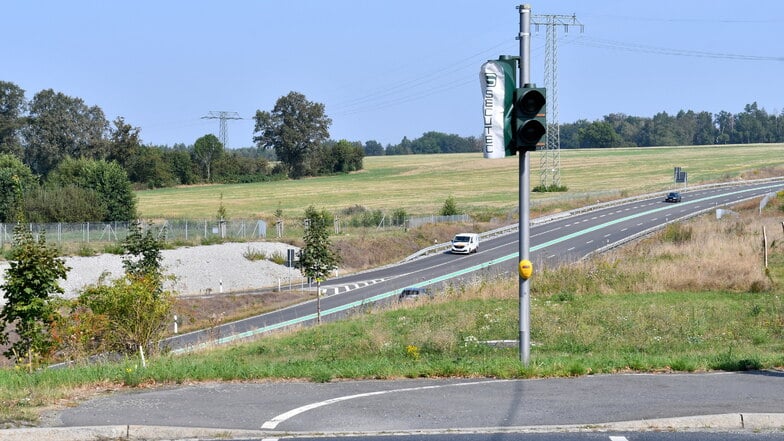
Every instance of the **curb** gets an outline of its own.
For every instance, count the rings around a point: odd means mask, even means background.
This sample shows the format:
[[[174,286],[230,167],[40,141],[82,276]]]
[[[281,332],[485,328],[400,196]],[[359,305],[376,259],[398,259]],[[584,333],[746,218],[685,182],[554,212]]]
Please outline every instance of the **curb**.
[[[337,432],[331,433],[319,432],[317,436],[332,435],[355,436],[362,435],[424,434],[516,433],[568,432],[651,431],[705,431],[718,432],[744,430],[758,432],[771,432],[784,431],[784,414],[774,413],[732,413],[726,414],[605,423],[591,424],[478,428],[431,430],[409,430],[377,432]],[[30,428],[0,430],[0,441],[28,441],[32,439],[45,439],[53,441],[90,441],[111,439],[161,441],[212,439],[230,440],[240,437],[244,438],[293,437],[304,437],[317,435],[309,432],[288,432],[156,426],[109,426]]]

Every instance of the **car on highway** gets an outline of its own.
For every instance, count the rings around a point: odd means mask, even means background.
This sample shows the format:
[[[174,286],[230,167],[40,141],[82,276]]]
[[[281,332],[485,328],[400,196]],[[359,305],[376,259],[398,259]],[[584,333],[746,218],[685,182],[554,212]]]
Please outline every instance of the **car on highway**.
[[[422,297],[430,296],[430,290],[424,287],[408,287],[403,289],[399,295],[398,299],[401,301],[406,300],[413,300]]]
[[[678,203],[682,201],[682,197],[680,193],[678,192],[669,192],[665,198],[665,202]]]
[[[477,252],[479,243],[479,235],[475,233],[460,233],[455,235],[451,242],[451,253],[456,254],[468,254]]]

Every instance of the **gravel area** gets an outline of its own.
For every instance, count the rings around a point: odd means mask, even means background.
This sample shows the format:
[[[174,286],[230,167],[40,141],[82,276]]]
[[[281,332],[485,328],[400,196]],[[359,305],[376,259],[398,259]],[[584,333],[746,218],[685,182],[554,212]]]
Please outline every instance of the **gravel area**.
[[[182,295],[189,295],[235,291],[276,286],[280,283],[288,283],[290,277],[297,282],[302,278],[299,271],[265,260],[251,261],[244,257],[249,251],[253,253],[263,253],[268,257],[277,252],[284,256],[292,246],[284,243],[268,242],[249,242],[247,243],[230,243],[162,250],[164,272],[175,276],[175,280],[166,286]],[[65,291],[65,297],[72,298],[78,295],[78,291],[86,285],[95,284],[104,273],[108,274],[109,280],[123,276],[122,256],[109,254],[90,257],[65,257],[66,265],[71,268],[65,281],[61,281],[60,285]],[[5,270],[9,267],[8,262],[1,262],[0,267],[0,284],[4,282]],[[4,304],[4,299],[0,296],[0,304]]]

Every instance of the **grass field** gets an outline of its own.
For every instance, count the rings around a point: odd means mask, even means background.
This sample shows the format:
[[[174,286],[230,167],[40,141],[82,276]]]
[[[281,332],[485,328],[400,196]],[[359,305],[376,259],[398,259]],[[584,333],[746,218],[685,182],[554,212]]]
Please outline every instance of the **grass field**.
[[[229,218],[274,220],[275,210],[282,210],[284,218],[300,218],[309,205],[335,212],[357,205],[373,210],[389,212],[400,207],[413,216],[436,214],[449,196],[453,196],[461,209],[469,214],[486,213],[505,213],[516,208],[518,197],[518,157],[486,161],[480,153],[466,154],[387,156],[365,158],[363,171],[350,174],[286,181],[230,185],[208,185],[141,191],[137,193],[140,216],[146,219],[177,218],[208,219],[216,217],[221,197]],[[569,188],[565,193],[532,193],[532,208],[543,204],[558,206],[656,191],[665,191],[673,186],[673,167],[678,166],[688,173],[689,185],[743,177],[749,179],[769,168],[784,167],[784,144],[762,144],[758,145],[565,150],[560,152],[561,184]],[[534,152],[530,159],[532,188],[540,183],[539,167],[541,152]]]

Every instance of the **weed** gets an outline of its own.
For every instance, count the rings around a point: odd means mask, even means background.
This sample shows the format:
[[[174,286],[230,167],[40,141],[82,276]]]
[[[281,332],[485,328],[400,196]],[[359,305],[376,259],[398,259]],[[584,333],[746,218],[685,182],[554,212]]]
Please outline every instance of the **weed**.
[[[126,252],[125,248],[122,244],[118,243],[110,243],[103,246],[103,252],[107,254],[122,255]]]
[[[681,223],[673,223],[666,226],[661,236],[662,241],[675,244],[681,244],[691,241],[693,233],[692,228]]]
[[[276,250],[271,255],[268,259],[272,262],[279,265],[283,265],[287,263],[287,259],[281,252]]]
[[[95,250],[91,247],[89,245],[83,244],[77,251],[77,255],[81,257],[91,257],[96,255],[97,254]]]
[[[248,260],[252,261],[265,260],[267,257],[264,251],[249,247],[243,252],[243,256]]]

